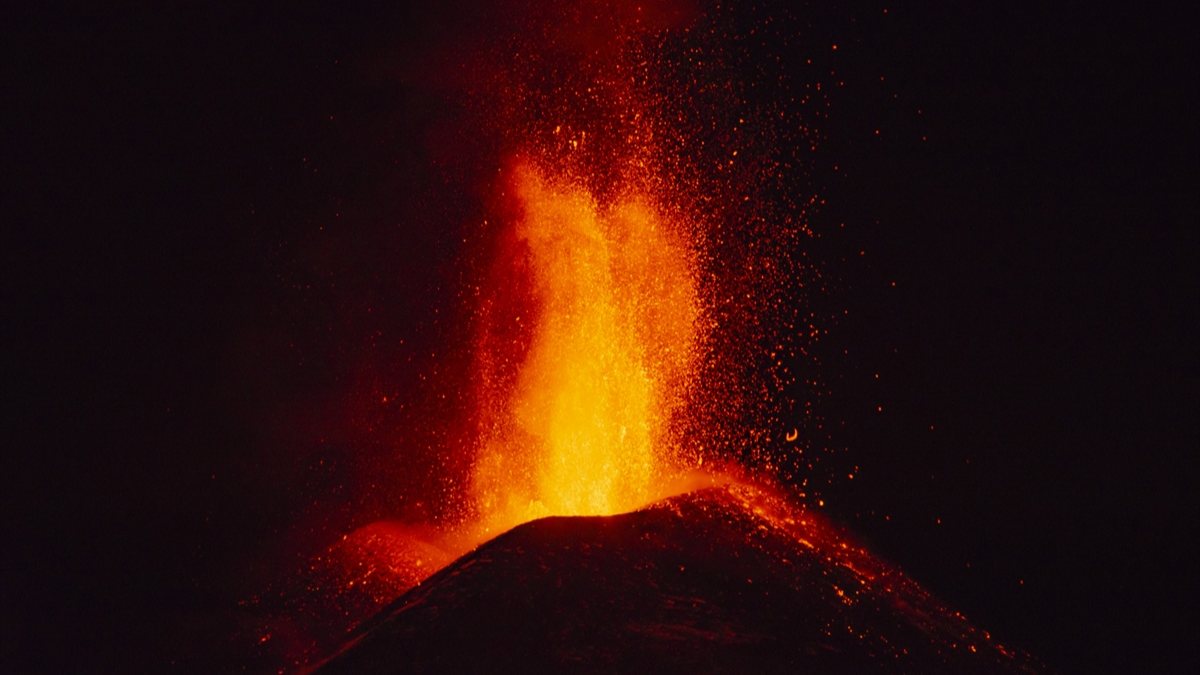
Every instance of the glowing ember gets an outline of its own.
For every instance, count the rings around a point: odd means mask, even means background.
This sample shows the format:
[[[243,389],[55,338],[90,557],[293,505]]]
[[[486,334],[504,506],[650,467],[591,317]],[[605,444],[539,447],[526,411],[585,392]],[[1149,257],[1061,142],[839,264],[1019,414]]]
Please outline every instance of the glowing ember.
[[[682,407],[696,346],[698,307],[691,253],[677,225],[664,215],[648,194],[628,191],[603,204],[585,189],[562,178],[549,177],[527,162],[512,170],[511,187],[518,206],[511,232],[512,248],[502,262],[499,277],[512,283],[497,286],[500,295],[529,290],[525,298],[498,298],[481,314],[486,318],[479,347],[483,440],[472,478],[473,495],[487,532],[548,515],[603,515],[629,510],[650,500],[653,484],[674,467],[676,454],[667,428],[671,416]],[[495,337],[508,328],[516,328],[517,340],[504,343]]]

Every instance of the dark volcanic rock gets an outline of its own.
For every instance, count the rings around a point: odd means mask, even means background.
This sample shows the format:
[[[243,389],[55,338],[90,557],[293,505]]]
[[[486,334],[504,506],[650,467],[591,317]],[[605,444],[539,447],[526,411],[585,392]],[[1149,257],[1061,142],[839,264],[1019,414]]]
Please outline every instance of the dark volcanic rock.
[[[1035,663],[1023,654],[1004,647],[943,606],[904,575],[846,539],[822,519],[759,488],[739,485],[701,490],[666,500],[633,513],[609,517],[548,518],[522,525],[479,547],[404,595],[357,631],[348,644],[320,668],[320,673],[533,672],[743,673],[1035,673]]]

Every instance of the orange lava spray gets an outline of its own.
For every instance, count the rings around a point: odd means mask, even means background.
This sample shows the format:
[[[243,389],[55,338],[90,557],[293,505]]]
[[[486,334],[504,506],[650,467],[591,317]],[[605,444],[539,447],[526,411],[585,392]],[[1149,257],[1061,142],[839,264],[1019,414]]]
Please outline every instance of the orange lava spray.
[[[499,271],[496,292],[484,308],[478,351],[481,398],[481,443],[472,473],[471,490],[485,533],[547,515],[601,515],[630,510],[647,502],[678,464],[678,440],[669,435],[670,418],[682,410],[696,356],[700,308],[695,283],[694,256],[683,228],[647,193],[625,188],[603,202],[579,183],[522,160],[511,169],[508,184],[515,206]],[[497,340],[506,324],[515,329],[516,340]]]

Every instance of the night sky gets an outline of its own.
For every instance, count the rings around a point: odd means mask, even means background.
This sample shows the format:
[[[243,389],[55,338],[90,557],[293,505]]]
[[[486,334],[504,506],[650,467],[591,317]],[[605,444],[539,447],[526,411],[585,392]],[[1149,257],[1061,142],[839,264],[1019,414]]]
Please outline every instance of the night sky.
[[[370,519],[438,509],[386,487],[430,470],[395,448],[446,443],[465,355],[453,347],[465,321],[452,311],[464,226],[480,214],[480,196],[464,190],[482,172],[454,96],[418,65],[461,36],[487,32],[486,13],[461,2],[437,11],[387,3],[365,7],[208,3],[195,10],[19,10],[5,22],[6,175],[4,245],[5,427],[0,669],[13,672],[241,669],[262,667],[240,642],[256,628],[239,603],[268,587],[295,552]],[[847,86],[833,97],[820,160],[840,168],[813,176],[828,205],[813,220],[827,235],[813,250],[832,282],[815,304],[832,319],[818,355],[830,395],[820,403],[841,461],[862,471],[827,491],[830,512],[881,554],[1004,642],[1026,648],[1059,672],[1193,672],[1197,667],[1193,537],[1196,518],[1198,237],[1195,42],[1187,17],[1172,11],[1046,8],[1037,3],[923,3],[917,8],[853,2],[804,10],[813,43],[781,54],[797,62],[833,43]]]

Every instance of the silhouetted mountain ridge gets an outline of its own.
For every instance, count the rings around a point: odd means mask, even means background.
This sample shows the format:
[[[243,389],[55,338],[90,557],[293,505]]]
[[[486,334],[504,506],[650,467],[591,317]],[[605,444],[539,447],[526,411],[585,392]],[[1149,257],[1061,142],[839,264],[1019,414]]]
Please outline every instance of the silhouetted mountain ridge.
[[[945,607],[904,574],[853,543],[820,516],[765,489],[742,483],[681,494],[628,514],[603,517],[551,517],[523,524],[484,544],[409,591],[357,630],[342,650],[318,669],[323,673],[488,672],[847,673],[1016,673],[1042,670],[1030,657],[1001,645]]]

